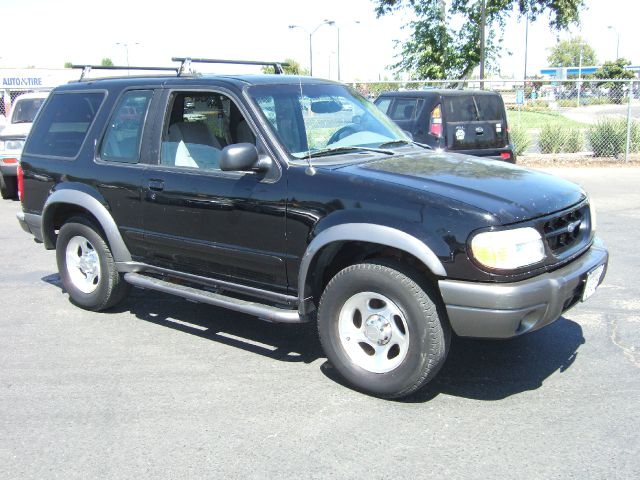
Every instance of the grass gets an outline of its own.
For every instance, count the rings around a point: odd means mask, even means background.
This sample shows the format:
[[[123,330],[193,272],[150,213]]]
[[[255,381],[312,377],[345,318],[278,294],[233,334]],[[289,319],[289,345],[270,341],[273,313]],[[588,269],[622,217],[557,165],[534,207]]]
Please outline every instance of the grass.
[[[527,130],[532,129],[542,129],[545,125],[554,126],[576,128],[587,128],[590,126],[584,123],[575,121],[567,118],[557,112],[537,112],[527,111],[507,110],[508,124],[512,126],[519,126]]]

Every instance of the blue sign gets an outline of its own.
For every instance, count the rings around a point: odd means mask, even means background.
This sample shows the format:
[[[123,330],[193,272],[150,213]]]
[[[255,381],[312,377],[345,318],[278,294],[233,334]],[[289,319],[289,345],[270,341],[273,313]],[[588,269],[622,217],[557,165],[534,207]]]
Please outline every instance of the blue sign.
[[[524,104],[524,90],[516,90],[516,102],[519,106],[520,105]]]

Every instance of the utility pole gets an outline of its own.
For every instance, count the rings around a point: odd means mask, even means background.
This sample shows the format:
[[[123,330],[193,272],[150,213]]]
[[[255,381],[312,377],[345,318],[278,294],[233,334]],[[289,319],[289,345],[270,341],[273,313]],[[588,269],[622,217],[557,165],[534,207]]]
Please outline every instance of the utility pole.
[[[483,90],[484,88],[484,78],[485,56],[485,34],[486,12],[486,0],[481,0],[481,11],[480,34],[480,89]]]

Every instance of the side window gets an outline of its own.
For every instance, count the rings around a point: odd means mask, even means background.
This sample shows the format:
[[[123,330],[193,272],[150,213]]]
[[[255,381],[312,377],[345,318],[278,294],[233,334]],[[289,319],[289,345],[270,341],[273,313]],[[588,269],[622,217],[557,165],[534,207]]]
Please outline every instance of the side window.
[[[163,129],[160,164],[167,166],[219,170],[220,153],[225,146],[236,143],[256,143],[256,138],[236,104],[227,95],[211,92],[175,92],[170,97],[169,108]]]
[[[388,115],[394,120],[409,120],[413,119],[416,114],[417,110],[417,99],[403,98],[397,98],[393,107],[392,111],[388,112]]]
[[[53,94],[41,113],[38,117],[25,148],[25,153],[38,155],[74,158],[78,153],[86,137],[88,131],[106,94],[99,92],[71,92]]]
[[[145,117],[152,95],[152,91],[128,91],[121,99],[111,119],[102,143],[100,153],[100,158],[105,161],[127,163],[138,163],[140,154],[140,146]]]
[[[383,98],[375,100],[375,104],[383,113],[388,114],[389,107],[391,103],[392,98]]]

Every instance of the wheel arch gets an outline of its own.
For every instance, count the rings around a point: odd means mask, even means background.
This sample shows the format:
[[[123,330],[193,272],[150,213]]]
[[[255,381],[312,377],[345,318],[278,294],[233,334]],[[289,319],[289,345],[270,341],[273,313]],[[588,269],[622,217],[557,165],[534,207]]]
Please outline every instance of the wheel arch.
[[[62,189],[52,193],[47,200],[43,209],[42,224],[42,232],[44,244],[47,249],[55,249],[56,239],[55,231],[68,218],[75,215],[84,215],[94,220],[105,235],[115,262],[128,262],[132,260],[131,255],[125,244],[112,216],[105,206],[97,199],[86,192],[68,189]]]
[[[353,263],[358,257],[351,254],[357,252],[363,258],[370,256],[392,256],[394,252],[398,252],[414,260],[434,276],[445,277],[446,273],[441,261],[427,245],[417,238],[405,232],[388,226],[364,223],[347,223],[330,227],[318,234],[308,246],[302,259],[298,277],[298,291],[300,310],[301,315],[313,310],[314,297],[319,293],[318,288],[322,281],[321,277],[336,259],[344,258],[342,261],[338,260],[337,265]]]

